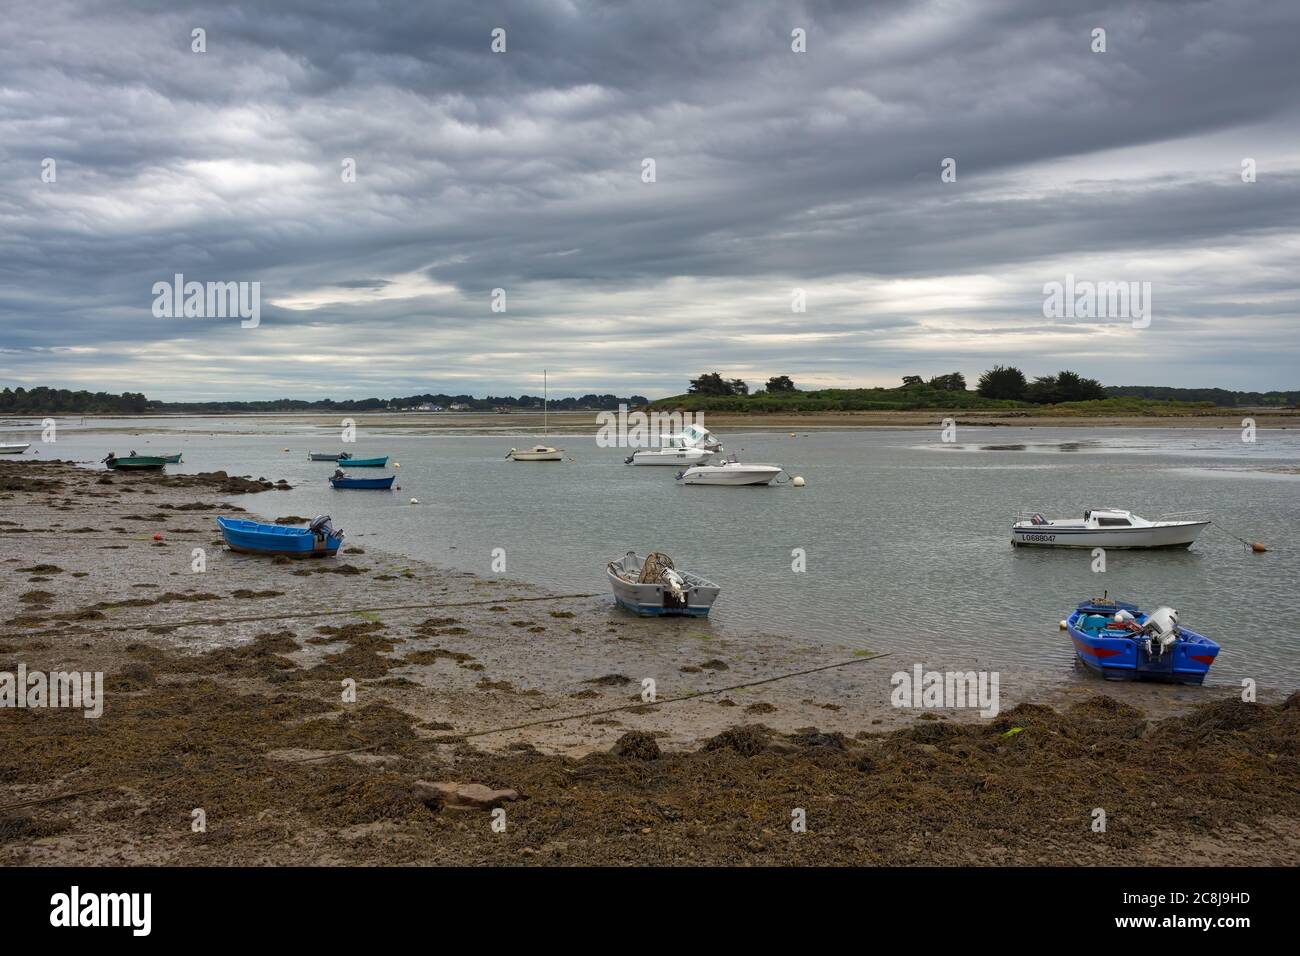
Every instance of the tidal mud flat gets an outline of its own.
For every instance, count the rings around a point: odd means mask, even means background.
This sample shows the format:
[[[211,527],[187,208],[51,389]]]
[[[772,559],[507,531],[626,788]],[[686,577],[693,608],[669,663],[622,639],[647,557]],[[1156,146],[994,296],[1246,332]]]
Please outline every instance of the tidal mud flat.
[[[275,483],[213,474],[181,476],[112,474],[58,462],[0,462],[1,670],[104,672],[103,715],[89,720],[80,710],[0,708],[0,864],[150,864],[904,864],[1037,863],[1294,864],[1300,860],[1300,694],[1243,704],[1233,688],[1195,690],[1003,678],[1000,715],[985,721],[972,712],[891,708],[888,676],[915,663],[897,656],[871,660],[794,635],[730,634],[698,621],[644,621],[616,609],[603,589],[602,556],[594,556],[591,593],[564,597],[518,581],[478,577],[383,553],[355,536],[336,559],[282,562],[224,551],[213,517],[237,512],[229,499],[252,492],[264,519],[293,518],[277,508]],[[852,663],[769,684],[756,681],[848,661]],[[437,790],[436,783],[478,784],[491,792]],[[659,703],[643,703],[642,681],[654,679]],[[1093,830],[1097,808],[1106,811],[1106,832]],[[807,832],[790,828],[802,810]]]

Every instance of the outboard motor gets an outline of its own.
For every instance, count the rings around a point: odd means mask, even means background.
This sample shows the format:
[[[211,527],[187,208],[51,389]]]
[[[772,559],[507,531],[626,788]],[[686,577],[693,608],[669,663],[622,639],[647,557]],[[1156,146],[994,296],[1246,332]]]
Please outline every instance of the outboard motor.
[[[675,569],[667,568],[661,572],[660,579],[678,601],[684,601],[685,596],[684,591],[685,580]]]
[[[313,534],[318,539],[323,540],[333,536],[342,536],[342,532],[334,530],[332,526],[332,518],[328,515],[318,515],[311,523],[309,527]]]
[[[1178,619],[1178,614],[1176,610],[1167,606],[1161,606],[1149,614],[1143,628],[1143,633],[1149,638],[1151,646],[1156,656],[1160,656],[1165,650],[1177,641],[1179,636]]]

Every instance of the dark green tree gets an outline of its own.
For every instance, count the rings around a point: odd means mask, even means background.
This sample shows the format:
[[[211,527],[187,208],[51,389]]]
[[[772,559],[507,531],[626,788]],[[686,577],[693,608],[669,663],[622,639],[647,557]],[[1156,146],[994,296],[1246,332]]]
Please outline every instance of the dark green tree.
[[[716,372],[706,373],[690,381],[689,390],[690,394],[714,396],[724,396],[733,394],[732,384],[722,378],[721,373]]]
[[[1023,400],[1028,384],[1024,374],[1019,368],[996,365],[991,369],[986,371],[980,377],[977,390],[980,396],[991,399]]]
[[[937,376],[931,379],[928,383],[930,387],[944,391],[966,391],[966,382],[962,373],[956,372],[945,375]]]

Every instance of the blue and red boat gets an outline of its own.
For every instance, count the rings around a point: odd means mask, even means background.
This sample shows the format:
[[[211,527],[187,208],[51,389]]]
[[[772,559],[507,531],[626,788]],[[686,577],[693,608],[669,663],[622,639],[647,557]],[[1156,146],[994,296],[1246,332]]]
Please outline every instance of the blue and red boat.
[[[265,524],[243,519],[232,519],[219,516],[216,520],[230,549],[238,552],[260,554],[285,555],[294,557],[333,556],[343,542],[343,531],[333,529],[329,516],[319,516],[307,527],[300,527]]]
[[[1065,623],[1078,659],[1089,669],[1111,680],[1142,680],[1178,683],[1201,684],[1220,651],[1220,646],[1211,639],[1179,625],[1177,610],[1162,606],[1147,614],[1135,605],[1102,597],[1080,603]]]

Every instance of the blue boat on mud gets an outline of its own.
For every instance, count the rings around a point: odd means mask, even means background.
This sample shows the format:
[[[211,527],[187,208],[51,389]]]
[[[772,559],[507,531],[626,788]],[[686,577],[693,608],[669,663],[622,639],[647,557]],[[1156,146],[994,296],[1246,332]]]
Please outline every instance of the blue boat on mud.
[[[329,479],[332,486],[337,489],[372,489],[385,490],[390,489],[395,480],[395,476],[389,476],[377,478],[358,478],[344,475],[336,476]]]
[[[1112,680],[1143,680],[1175,683],[1202,684],[1221,647],[1213,640],[1179,625],[1177,610],[1161,606],[1147,615],[1137,605],[1111,600],[1104,597],[1082,602],[1064,623],[1073,643],[1077,658],[1090,670]]]
[[[337,459],[338,463],[349,468],[360,467],[384,467],[388,461],[388,456],[361,459],[351,458],[341,458]]]
[[[292,557],[317,557],[335,555],[344,537],[343,531],[333,529],[330,516],[317,516],[308,527],[300,527],[265,524],[243,519],[234,519],[218,516],[216,520],[230,549],[242,553],[285,555]]]

